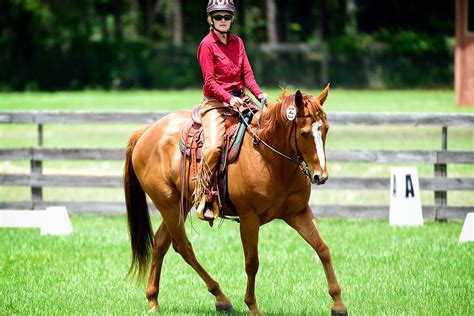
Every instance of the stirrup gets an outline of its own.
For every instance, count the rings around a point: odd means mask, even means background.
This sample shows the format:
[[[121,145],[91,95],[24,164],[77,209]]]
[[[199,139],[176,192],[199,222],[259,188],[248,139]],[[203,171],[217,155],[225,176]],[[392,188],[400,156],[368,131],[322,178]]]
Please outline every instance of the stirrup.
[[[200,202],[196,210],[196,216],[200,219],[202,220],[211,222],[212,221],[220,216],[220,210],[217,202],[216,201],[212,202],[212,204],[206,201],[206,197],[203,197]],[[212,218],[208,217],[205,217],[205,213],[208,208],[212,208],[211,209],[213,213],[213,217]]]
[[[219,207],[217,202],[215,201],[213,202],[207,202],[203,210],[203,219],[207,221],[212,221],[217,218],[219,217],[220,213]],[[212,217],[207,216],[207,218],[205,215],[208,210],[212,211]]]
[[[203,196],[200,201],[198,206],[196,210],[196,215],[199,219],[204,220],[205,220],[204,213],[205,208],[206,204],[206,196]]]
[[[204,220],[208,222],[210,227],[213,227],[214,221],[215,219],[219,217],[219,207],[217,202],[215,201],[211,202],[209,202],[207,203],[205,208],[204,209]],[[212,211],[212,217],[208,216],[207,218],[205,215],[207,211]]]

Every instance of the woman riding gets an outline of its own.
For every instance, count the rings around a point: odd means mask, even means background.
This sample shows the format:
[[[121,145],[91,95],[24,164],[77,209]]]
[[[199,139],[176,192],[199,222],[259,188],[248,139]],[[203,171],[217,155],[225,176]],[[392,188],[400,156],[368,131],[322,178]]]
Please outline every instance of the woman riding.
[[[230,33],[234,18],[235,8],[233,0],[210,0],[207,6],[207,20],[210,26],[210,31],[200,44],[197,51],[197,55],[204,79],[203,89],[204,100],[201,106],[200,114],[205,137],[205,141],[202,154],[202,158],[198,173],[198,181],[194,194],[194,203],[198,204],[196,213],[199,218],[212,221],[218,214],[218,209],[215,193],[211,189],[223,144],[223,138],[225,131],[224,113],[230,108],[237,108],[244,103],[245,94],[244,86],[260,101],[266,104],[268,100],[267,94],[263,93],[257,84],[242,41],[238,36]]]

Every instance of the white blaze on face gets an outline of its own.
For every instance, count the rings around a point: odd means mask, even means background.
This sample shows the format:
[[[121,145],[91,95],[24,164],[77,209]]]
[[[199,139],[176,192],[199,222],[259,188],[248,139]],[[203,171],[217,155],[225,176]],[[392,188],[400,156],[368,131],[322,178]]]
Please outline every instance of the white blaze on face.
[[[321,120],[312,124],[312,130],[315,142],[317,153],[321,168],[324,172],[326,162],[324,150],[323,145],[322,134],[320,130],[319,129],[322,125],[322,124]]]

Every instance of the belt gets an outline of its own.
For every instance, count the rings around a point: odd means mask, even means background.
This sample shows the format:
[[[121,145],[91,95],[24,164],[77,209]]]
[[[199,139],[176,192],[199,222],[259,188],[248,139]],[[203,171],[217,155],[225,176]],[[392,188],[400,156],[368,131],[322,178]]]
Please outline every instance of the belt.
[[[235,97],[239,97],[245,92],[242,90],[238,91],[231,91],[230,94],[231,94]]]

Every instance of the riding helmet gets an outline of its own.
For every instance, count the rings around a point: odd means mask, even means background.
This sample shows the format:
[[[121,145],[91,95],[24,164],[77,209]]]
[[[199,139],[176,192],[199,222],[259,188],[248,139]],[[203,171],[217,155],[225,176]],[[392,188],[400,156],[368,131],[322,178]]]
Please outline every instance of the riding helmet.
[[[236,9],[235,8],[234,1],[232,0],[209,0],[207,7],[207,13],[208,15],[216,11],[228,11],[232,13],[235,13]]]

